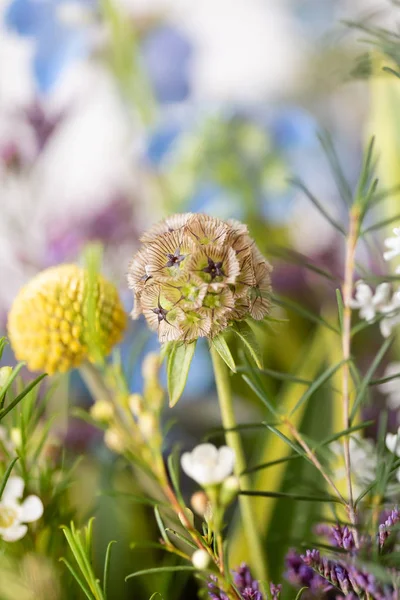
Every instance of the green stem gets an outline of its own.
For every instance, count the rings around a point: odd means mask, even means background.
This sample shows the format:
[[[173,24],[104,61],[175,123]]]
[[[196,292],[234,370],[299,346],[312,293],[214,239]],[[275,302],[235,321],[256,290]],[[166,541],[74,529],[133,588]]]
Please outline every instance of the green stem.
[[[260,537],[260,533],[255,521],[255,515],[252,509],[251,498],[248,496],[239,496],[239,503],[243,527],[250,555],[251,563],[255,570],[256,577],[261,580],[267,580],[266,563],[262,542]],[[228,370],[226,365],[216,350],[211,346],[211,353],[222,421],[224,429],[231,429],[237,426],[233,408],[231,388]],[[251,482],[250,477],[246,474],[241,474],[247,467],[243,448],[239,431],[227,431],[225,434],[227,444],[235,451],[235,475],[239,478],[241,489],[251,490]]]

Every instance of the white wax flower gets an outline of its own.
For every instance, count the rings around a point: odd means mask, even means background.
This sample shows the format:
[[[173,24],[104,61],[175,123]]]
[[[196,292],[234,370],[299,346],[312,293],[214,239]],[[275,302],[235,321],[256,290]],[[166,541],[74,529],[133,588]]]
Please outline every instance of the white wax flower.
[[[384,252],[383,256],[384,260],[388,261],[397,256],[400,255],[400,228],[393,228],[393,232],[396,236],[385,239],[384,244],[390,250]]]
[[[396,456],[400,457],[400,428],[399,428],[396,434],[387,433],[385,440],[387,449],[391,452],[395,454],[396,454]]]
[[[386,395],[387,406],[392,409],[397,410],[400,406],[400,377],[383,383],[378,386],[378,388],[382,394]],[[391,362],[387,367],[384,373],[384,378],[390,377],[400,373],[400,362]]]
[[[388,306],[390,293],[390,284],[385,282],[378,285],[374,294],[370,286],[362,281],[356,282],[355,298],[351,300],[350,304],[351,308],[359,309],[359,316],[369,322],[373,321],[376,316],[377,312],[381,311]]]
[[[9,542],[17,541],[24,537],[28,529],[26,523],[30,523],[39,519],[43,513],[43,504],[39,497],[35,495],[28,496],[22,503],[20,501],[23,495],[24,487],[24,482],[21,477],[11,476],[8,480],[5,488],[0,500],[0,536],[4,541]]]
[[[218,449],[212,444],[208,443],[204,443],[195,447],[192,452],[184,453],[181,458],[181,465],[184,472],[202,486],[207,486],[221,483],[232,474],[235,457],[234,452],[229,446],[223,446]]]

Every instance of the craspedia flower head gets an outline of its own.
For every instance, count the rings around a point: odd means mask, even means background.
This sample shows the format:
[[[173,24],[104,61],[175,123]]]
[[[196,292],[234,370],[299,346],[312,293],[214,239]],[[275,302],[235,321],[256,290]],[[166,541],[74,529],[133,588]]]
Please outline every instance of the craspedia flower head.
[[[121,338],[126,325],[126,316],[115,286],[98,274],[92,285],[87,271],[75,265],[69,264],[46,269],[33,278],[19,293],[15,299],[8,317],[8,334],[17,359],[26,361],[29,369],[33,371],[43,370],[49,373],[64,372],[79,365],[86,359],[93,359],[91,352],[93,337],[98,352],[105,356]],[[94,308],[93,323],[88,324],[89,297],[93,300]]]
[[[249,235],[247,226],[235,220],[225,221],[202,214],[185,213],[172,216],[157,224],[141,237],[142,246],[129,264],[128,283],[134,294],[134,307],[131,315],[135,320],[143,313],[152,331],[157,331],[161,342],[180,340],[189,342],[201,337],[213,337],[235,321],[251,317],[257,320],[263,319],[269,313],[271,288],[271,266],[261,253]]]

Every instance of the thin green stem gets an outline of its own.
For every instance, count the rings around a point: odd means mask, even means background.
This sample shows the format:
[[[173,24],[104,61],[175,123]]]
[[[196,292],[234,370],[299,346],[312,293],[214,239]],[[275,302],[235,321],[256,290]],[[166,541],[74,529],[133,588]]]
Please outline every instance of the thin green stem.
[[[252,565],[254,567],[257,578],[263,580],[267,580],[266,565],[266,561],[265,557],[259,529],[256,524],[250,497],[240,495],[239,502],[243,528],[246,536]],[[231,429],[237,426],[233,408],[232,394],[228,370],[226,365],[216,350],[211,346],[211,353],[221,414],[222,421],[224,429]],[[239,431],[227,431],[225,435],[227,444],[235,451],[235,474],[239,479],[241,488],[248,490],[251,489],[251,479],[247,474],[243,474],[247,467],[243,448]]]

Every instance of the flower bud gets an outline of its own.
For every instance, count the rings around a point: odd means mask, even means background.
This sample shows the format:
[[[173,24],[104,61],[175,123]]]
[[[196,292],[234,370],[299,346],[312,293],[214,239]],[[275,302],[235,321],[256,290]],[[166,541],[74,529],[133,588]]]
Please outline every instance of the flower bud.
[[[143,399],[141,395],[136,393],[130,395],[128,401],[129,407],[133,415],[137,418],[140,416],[143,411]]]
[[[209,499],[204,491],[198,491],[193,494],[190,501],[191,505],[193,509],[198,515],[203,517],[205,514],[209,505]]]
[[[220,492],[220,501],[221,505],[226,506],[230,504],[236,497],[240,489],[240,482],[238,477],[232,475],[223,481]]]
[[[105,433],[104,437],[104,441],[107,447],[114,452],[119,454],[123,453],[125,449],[125,445],[121,435],[119,431],[114,428],[109,428]]]
[[[144,413],[139,417],[138,424],[140,430],[145,440],[151,440],[157,429],[157,425],[156,420],[153,414],[149,413]]]
[[[194,516],[192,511],[187,507],[185,507],[184,511],[184,515],[181,511],[178,515],[179,519],[181,523],[184,527],[187,527],[187,520],[192,528],[194,527]]]
[[[210,562],[210,557],[206,550],[200,549],[198,549],[193,553],[192,558],[192,563],[194,567],[200,570],[203,570],[207,568]]]
[[[101,422],[106,423],[110,422],[114,415],[114,411],[113,407],[111,403],[105,400],[97,400],[90,409],[90,413],[93,418],[97,421]]]
[[[157,380],[161,364],[160,357],[158,353],[151,352],[146,355],[143,361],[142,366],[142,373],[143,377],[146,381]]]
[[[10,438],[15,448],[21,446],[22,440],[22,436],[20,428],[12,428],[10,431]]]
[[[0,368],[0,389],[5,385],[7,380],[11,374],[12,372],[12,367],[8,366],[5,366]]]

